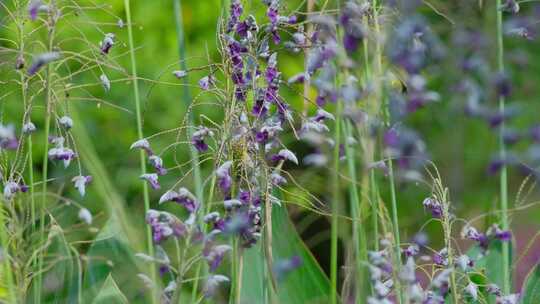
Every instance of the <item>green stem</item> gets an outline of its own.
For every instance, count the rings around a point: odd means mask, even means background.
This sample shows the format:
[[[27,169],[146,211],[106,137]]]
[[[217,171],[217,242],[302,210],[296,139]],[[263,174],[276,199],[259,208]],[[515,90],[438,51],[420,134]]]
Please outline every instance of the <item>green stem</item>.
[[[331,288],[330,300],[332,304],[336,304],[337,300],[338,260],[338,218],[340,194],[339,180],[340,146],[341,122],[342,102],[338,101],[336,105],[335,137],[334,156],[333,192],[331,223],[331,258],[330,273],[331,283],[330,290]]]
[[[9,303],[17,303],[16,298],[15,292],[16,288],[14,284],[13,274],[15,274],[11,268],[8,246],[8,236],[6,232],[7,227],[5,221],[4,216],[4,212],[0,207],[0,243],[1,245],[0,249],[3,256],[3,264],[4,271],[0,275],[0,280],[2,279],[1,275],[5,274],[7,282],[6,286],[10,301]]]
[[[357,183],[355,154],[351,146],[346,144],[345,148],[350,181],[349,185],[350,203],[350,207],[352,214],[353,221],[352,224],[355,262],[356,266],[356,277],[358,289],[355,295],[358,297],[362,295],[364,290],[363,285],[364,284],[363,261],[367,261],[367,254],[365,226],[361,224],[362,217],[360,196],[359,196]],[[351,124],[348,120],[344,125],[345,131],[345,142],[351,135]]]
[[[371,169],[370,176],[370,187],[371,203],[372,223],[374,246],[374,250],[377,251],[379,250],[379,243],[378,238],[379,240],[378,221],[378,213],[379,215],[378,206],[379,202],[377,193],[375,177],[375,172]]]
[[[497,68],[500,73],[504,73],[504,50],[502,20],[503,18],[501,8],[501,0],[496,0],[496,18],[497,40]],[[508,215],[507,172],[507,168],[504,163],[501,169],[500,182],[501,212],[502,210],[502,230],[509,230]],[[503,290],[504,294],[509,294],[511,289],[510,284],[510,246],[509,242],[502,242],[503,268],[502,266],[503,274]],[[505,124],[503,120],[499,130],[499,142],[500,156],[503,161],[506,157],[506,147],[504,141]],[[500,113],[504,113],[505,109],[505,98],[502,96],[499,97],[499,109]]]
[[[135,51],[132,27],[130,0],[124,0],[124,5],[126,17],[128,34],[129,49],[132,72],[132,78],[133,90],[135,101],[137,125],[137,130],[138,140],[143,139],[141,105],[139,93],[138,78],[136,62]],[[152,240],[152,234],[150,226],[146,225],[146,237],[147,249],[150,256],[154,256],[154,252]],[[142,181],[144,205],[145,215],[150,208],[150,202],[147,182]],[[144,152],[142,149],[139,153],[141,175],[146,173],[146,162]],[[156,283],[155,265],[150,265],[151,279]],[[152,303],[156,303],[157,299],[156,289],[152,289]]]
[[[51,88],[52,70],[50,63],[46,69],[46,86],[45,90],[46,98],[45,129],[44,127],[45,137],[42,172],[42,205],[40,209],[40,244],[44,244],[45,234],[45,214],[47,199],[48,160],[49,138],[51,122],[52,102],[52,86]],[[41,252],[38,261],[38,274],[36,280],[35,299],[37,303],[41,303],[41,293],[43,261],[43,252]],[[54,25],[49,29],[48,44],[48,50],[52,52],[54,39]]]

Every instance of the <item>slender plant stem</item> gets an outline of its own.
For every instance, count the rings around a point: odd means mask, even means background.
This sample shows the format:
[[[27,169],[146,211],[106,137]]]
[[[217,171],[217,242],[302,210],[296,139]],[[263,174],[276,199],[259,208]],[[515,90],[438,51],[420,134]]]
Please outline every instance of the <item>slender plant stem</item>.
[[[51,84],[53,71],[51,65],[49,64],[46,69],[46,77],[45,100],[46,106],[44,136],[44,147],[42,173],[42,205],[40,209],[40,244],[44,244],[45,234],[45,214],[47,199],[48,160],[49,136],[51,124],[52,104],[52,88]],[[41,252],[38,261],[38,272],[36,280],[37,284],[37,289],[35,293],[35,297],[36,303],[41,303],[41,291],[42,279],[43,259],[43,252]],[[48,51],[52,51],[53,47],[55,31],[55,24],[53,24],[52,18],[50,18],[51,22],[50,28],[48,30]]]
[[[501,74],[504,73],[504,49],[502,21],[501,0],[496,0],[496,18],[497,40],[497,66],[498,70]],[[502,165],[500,177],[500,190],[502,225],[502,229],[506,231],[509,229],[508,217],[507,168],[505,164]],[[503,290],[504,294],[509,294],[511,289],[510,284],[510,246],[509,242],[503,242],[502,245],[503,267]],[[504,121],[500,124],[499,135],[499,152],[502,160],[506,159],[506,148],[504,140],[505,125]],[[499,98],[499,109],[500,113],[504,113],[505,109],[505,98],[501,95]]]
[[[303,110],[302,112],[303,116],[307,116],[309,105],[309,100],[310,80],[308,76],[304,81],[303,94]],[[307,4],[306,11],[308,18],[313,11],[315,4],[315,0],[307,0]],[[308,71],[308,60],[309,48],[304,48],[304,71]],[[313,26],[310,22],[307,23],[306,34],[309,39],[312,36]],[[310,42],[310,39],[305,40]]]
[[[333,193],[331,205],[332,205],[331,226],[331,253],[330,278],[331,284],[330,303],[335,304],[338,302],[337,297],[338,264],[338,218],[340,195],[339,179],[340,153],[341,122],[342,103],[343,102],[339,101],[336,104],[335,138],[334,155],[334,164],[333,187]]]
[[[16,301],[15,288],[13,276],[14,272],[11,268],[10,257],[9,259],[8,241],[7,226],[5,222],[4,215],[4,210],[0,208],[0,241],[3,258],[3,266],[5,278],[7,283],[7,287],[10,303],[17,303]],[[0,276],[0,280],[5,279]]]
[[[353,236],[354,252],[356,271],[356,277],[358,289],[356,293],[357,297],[361,296],[364,290],[362,289],[364,283],[363,262],[367,261],[366,233],[361,221],[362,217],[360,196],[358,190],[356,171],[356,156],[352,147],[346,144],[345,148],[350,181],[349,187],[350,199],[350,207],[352,214],[353,221],[352,224]],[[345,142],[350,136],[351,138],[352,128],[351,123],[348,121],[344,123],[345,135]]]
[[[132,83],[136,109],[137,131],[138,139],[143,139],[141,105],[139,93],[138,78],[133,35],[131,13],[130,0],[124,0],[124,5],[127,24],[130,59],[132,72]],[[154,257],[154,250],[152,240],[152,234],[150,226],[146,225],[146,244],[149,255]],[[142,181],[143,190],[144,208],[146,214],[150,207],[150,202],[147,182]],[[142,149],[139,153],[141,174],[146,174],[146,162],[144,152]],[[150,267],[151,274],[150,276],[153,282],[157,283],[156,279],[155,266],[153,263]],[[157,297],[155,287],[152,290],[152,303],[156,303]]]

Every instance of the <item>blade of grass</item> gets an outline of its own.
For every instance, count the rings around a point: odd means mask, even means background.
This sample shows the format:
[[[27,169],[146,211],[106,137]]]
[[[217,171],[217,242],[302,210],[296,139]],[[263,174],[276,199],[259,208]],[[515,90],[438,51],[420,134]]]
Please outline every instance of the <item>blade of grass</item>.
[[[142,123],[141,104],[140,100],[137,69],[135,53],[135,49],[133,35],[131,13],[130,0],[124,0],[124,5],[127,24],[129,49],[132,73],[131,78],[132,76],[133,92],[135,101],[137,125],[137,132],[139,140],[144,138],[143,134]],[[149,255],[154,257],[154,252],[152,238],[152,234],[150,226],[146,226],[146,244]],[[148,186],[146,182],[142,181],[144,204],[145,215],[150,207],[150,202],[149,197]],[[144,151],[140,150],[139,153],[141,174],[146,174],[146,163]],[[155,265],[150,265],[151,272],[150,276],[153,282],[156,282],[156,276]],[[155,289],[154,287],[152,290],[152,303],[157,303],[157,297]]]

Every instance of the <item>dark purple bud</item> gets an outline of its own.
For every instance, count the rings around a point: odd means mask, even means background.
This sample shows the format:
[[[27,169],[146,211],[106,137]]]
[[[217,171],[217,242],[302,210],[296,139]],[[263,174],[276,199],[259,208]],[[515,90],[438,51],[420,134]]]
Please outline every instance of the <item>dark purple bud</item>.
[[[424,208],[430,210],[434,218],[442,218],[443,214],[443,209],[442,204],[435,199],[433,198],[426,198],[423,202],[423,204]]]
[[[106,33],[102,41],[100,43],[100,50],[103,55],[109,54],[110,51],[115,42],[114,43],[115,37],[116,36],[112,33]]]
[[[495,86],[497,95],[501,97],[506,97],[510,96],[511,92],[511,83],[509,77],[505,74],[500,73],[495,76],[494,84]]]

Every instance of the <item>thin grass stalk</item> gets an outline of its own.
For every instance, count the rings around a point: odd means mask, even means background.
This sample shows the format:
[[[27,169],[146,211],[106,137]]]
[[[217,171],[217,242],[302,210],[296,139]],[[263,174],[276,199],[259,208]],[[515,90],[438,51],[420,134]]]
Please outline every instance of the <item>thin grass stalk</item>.
[[[353,235],[354,253],[356,270],[357,288],[356,296],[358,297],[362,294],[364,281],[363,262],[367,261],[367,254],[365,226],[361,224],[362,217],[360,196],[358,190],[358,185],[356,173],[356,160],[354,150],[350,145],[345,145],[346,155],[350,181],[349,185],[350,205],[353,220],[352,225]],[[348,121],[344,124],[345,130],[345,139],[351,137],[352,129],[351,123]]]
[[[52,88],[51,83],[53,70],[50,64],[46,68],[46,76],[45,101],[46,105],[45,122],[45,126],[44,130],[45,134],[42,173],[42,205],[40,209],[40,244],[43,244],[45,239],[45,214],[47,199],[48,160],[49,140],[49,136],[51,124],[52,100]],[[41,293],[43,261],[43,256],[44,252],[40,252],[38,260],[38,272],[36,280],[35,299],[36,303],[41,303]],[[53,50],[54,37],[55,33],[55,25],[50,17],[49,19],[51,23],[48,29],[48,50],[49,52]],[[54,3],[50,4],[54,6]]]
[[[174,6],[175,25],[176,29],[179,57],[181,70],[187,70],[186,63],[186,57],[185,36],[182,12],[182,0],[176,0],[173,2]],[[196,197],[201,204],[204,204],[203,184],[199,162],[199,153],[194,147],[190,147],[190,153],[192,161],[192,169],[194,180]],[[188,76],[183,78],[182,99],[187,106],[191,103],[191,95]],[[193,284],[192,293],[192,301],[196,301],[198,286],[198,280],[195,280]],[[195,120],[193,111],[189,111],[188,116],[188,125],[193,126]],[[190,139],[193,132],[193,128],[188,128],[188,135]],[[198,277],[200,273],[200,263],[196,270],[196,277]]]
[[[174,0],[174,8],[175,22],[178,45],[179,52],[180,68],[183,70],[187,70],[186,63],[186,56],[185,37],[182,14],[182,0]],[[203,187],[199,162],[199,153],[194,147],[190,147],[190,152],[192,160],[192,167],[194,178],[195,190],[197,198],[202,204],[204,202]],[[191,103],[191,96],[189,82],[189,77],[185,76],[183,79],[183,99],[186,105]],[[189,111],[188,116],[188,121],[189,127],[193,125],[195,120],[193,111]],[[191,138],[193,132],[193,128],[188,128],[189,137]]]
[[[330,298],[331,304],[337,304],[337,291],[338,269],[338,227],[339,207],[338,203],[340,199],[339,174],[340,150],[341,124],[342,100],[336,103],[335,139],[334,154],[333,194],[331,206],[331,250],[330,255],[331,259],[330,270]]]
[[[0,242],[2,251],[3,259],[3,267],[4,271],[0,275],[4,274],[6,276],[7,286],[6,286],[10,303],[17,303],[16,298],[15,291],[16,289],[13,276],[14,272],[11,268],[10,260],[8,250],[8,246],[9,242],[8,241],[7,226],[5,222],[4,215],[4,211],[0,208]],[[0,276],[0,280],[2,277]]]
[[[139,93],[138,78],[136,62],[135,51],[132,27],[130,0],[124,0],[124,5],[127,24],[129,49],[132,73],[132,81],[136,109],[137,129],[138,140],[143,139],[141,105]],[[146,224],[146,242],[148,252],[150,256],[154,256],[154,250],[152,240],[152,234],[150,226]],[[144,207],[145,215],[150,207],[148,186],[146,182],[142,181],[143,191]],[[146,174],[146,162],[144,152],[142,149],[139,153],[141,174]],[[156,278],[155,266],[152,262],[150,266],[152,281],[157,283]],[[152,288],[152,303],[156,303],[157,299],[156,290]]]
[[[503,34],[501,0],[497,0],[495,5],[496,13],[497,48],[497,68],[500,74],[504,73],[504,47]],[[507,167],[504,163],[501,168],[500,181],[501,216],[502,225],[502,229],[506,231],[509,230],[508,213],[508,193],[507,189],[508,185],[507,176]],[[504,294],[509,294],[511,289],[510,284],[510,242],[502,242],[503,269],[503,290]],[[502,160],[506,159],[506,146],[504,141],[505,127],[504,119],[500,126],[499,133],[499,152]],[[505,109],[505,98],[501,94],[499,98],[499,109],[500,113],[504,113]]]
[[[388,161],[388,172],[390,191],[392,225],[393,229],[396,265],[397,265],[396,273],[398,273],[401,266],[401,251],[400,246],[401,242],[400,237],[397,202],[395,184],[395,180],[393,166],[393,161],[390,157]],[[380,40],[380,30],[378,10],[378,4],[376,0],[372,0],[372,5],[374,14],[375,44],[375,59],[377,81],[382,81],[382,53]],[[382,84],[376,84],[376,97],[385,100],[386,105],[383,110],[387,126],[390,126],[389,105],[384,95],[385,86],[383,82]],[[397,279],[395,288],[397,297],[399,303],[403,303],[403,296],[399,282]]]

